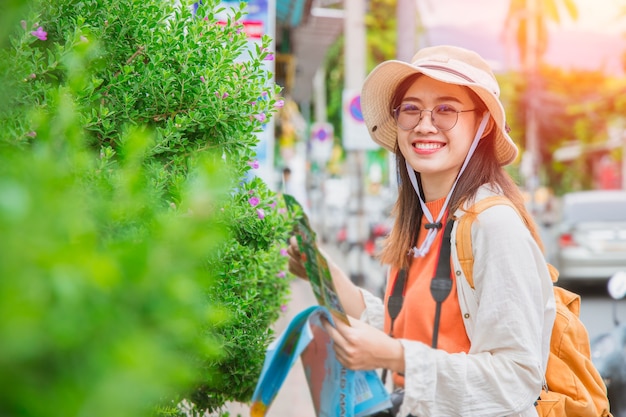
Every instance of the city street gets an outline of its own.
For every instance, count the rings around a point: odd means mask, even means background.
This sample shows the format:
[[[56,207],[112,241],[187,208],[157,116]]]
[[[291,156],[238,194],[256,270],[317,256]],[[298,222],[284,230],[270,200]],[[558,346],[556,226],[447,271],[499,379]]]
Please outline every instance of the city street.
[[[608,332],[614,327],[613,318],[613,300],[608,296],[605,288],[600,286],[583,289],[575,289],[581,296],[582,301],[581,306],[581,318],[587,329],[591,340],[598,335]],[[621,300],[616,303],[617,307],[617,316],[620,321],[626,322],[626,300]]]

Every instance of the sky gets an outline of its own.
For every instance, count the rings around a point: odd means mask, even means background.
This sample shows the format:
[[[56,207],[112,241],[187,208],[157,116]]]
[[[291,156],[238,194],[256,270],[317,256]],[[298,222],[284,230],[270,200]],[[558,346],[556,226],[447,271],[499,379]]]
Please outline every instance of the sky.
[[[579,19],[564,18],[559,25],[551,24],[548,49],[544,58],[548,63],[568,68],[591,70],[600,70],[615,75],[624,74],[620,56],[626,51],[626,0],[575,0],[579,13]],[[502,0],[416,0],[423,23],[427,30],[426,42],[430,44],[450,43],[476,50],[494,63],[494,67],[506,68],[516,65],[516,54],[505,47],[503,39],[504,18],[510,2]],[[625,15],[619,17],[621,10]]]

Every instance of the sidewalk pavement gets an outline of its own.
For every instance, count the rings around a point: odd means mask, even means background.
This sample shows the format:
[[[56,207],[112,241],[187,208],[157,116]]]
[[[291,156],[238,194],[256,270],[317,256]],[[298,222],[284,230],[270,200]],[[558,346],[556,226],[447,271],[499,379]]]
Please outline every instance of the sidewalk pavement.
[[[302,364],[299,359],[294,364],[267,413],[267,417],[316,417],[314,410]],[[291,295],[286,312],[275,324],[274,328],[277,336],[279,336],[296,314],[308,307],[317,303],[309,282],[295,277],[291,284]],[[334,245],[326,243],[322,248],[345,273],[349,273],[350,260]],[[250,416],[248,404],[232,403],[226,406],[232,417],[246,417]],[[366,288],[374,293],[380,289],[380,282],[365,283]],[[374,268],[375,275],[383,279],[382,269]],[[366,263],[365,268],[371,267]]]

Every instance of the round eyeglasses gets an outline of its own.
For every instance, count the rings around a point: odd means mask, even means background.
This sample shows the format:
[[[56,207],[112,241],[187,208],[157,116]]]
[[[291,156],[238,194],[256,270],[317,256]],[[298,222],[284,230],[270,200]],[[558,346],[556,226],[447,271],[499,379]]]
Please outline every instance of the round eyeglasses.
[[[431,123],[440,131],[446,131],[452,129],[457,123],[459,113],[476,111],[478,109],[462,110],[458,110],[447,104],[436,105],[432,110],[421,109],[413,103],[402,103],[392,111],[397,124],[402,130],[412,130],[416,128],[422,119],[422,113],[426,111],[431,112]]]

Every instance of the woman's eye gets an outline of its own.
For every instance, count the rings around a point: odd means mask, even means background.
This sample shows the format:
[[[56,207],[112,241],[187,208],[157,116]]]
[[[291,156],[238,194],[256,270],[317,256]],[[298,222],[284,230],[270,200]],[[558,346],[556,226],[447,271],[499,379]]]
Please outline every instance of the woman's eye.
[[[452,112],[456,113],[456,109],[453,107],[449,105],[444,104],[436,107],[435,111],[438,113],[442,113],[443,114],[448,113],[452,113]]]
[[[405,104],[401,106],[401,112],[406,113],[417,113],[421,111],[421,109],[415,105],[413,104]]]

